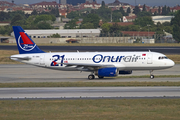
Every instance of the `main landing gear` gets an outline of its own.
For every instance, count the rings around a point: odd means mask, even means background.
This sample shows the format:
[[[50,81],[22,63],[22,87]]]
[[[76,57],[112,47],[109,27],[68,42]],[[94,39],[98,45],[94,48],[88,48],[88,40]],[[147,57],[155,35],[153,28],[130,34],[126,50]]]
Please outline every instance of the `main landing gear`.
[[[88,77],[89,80],[95,79],[95,76],[93,71]],[[105,77],[103,76],[98,76],[99,79],[103,79]]]
[[[91,74],[88,76],[89,81],[90,80],[95,79],[95,75]],[[102,76],[98,76],[99,79],[103,79],[105,77]]]
[[[91,73],[88,77],[89,80],[91,80],[95,78],[96,77],[92,74]]]
[[[150,79],[154,79],[153,70],[150,70]]]

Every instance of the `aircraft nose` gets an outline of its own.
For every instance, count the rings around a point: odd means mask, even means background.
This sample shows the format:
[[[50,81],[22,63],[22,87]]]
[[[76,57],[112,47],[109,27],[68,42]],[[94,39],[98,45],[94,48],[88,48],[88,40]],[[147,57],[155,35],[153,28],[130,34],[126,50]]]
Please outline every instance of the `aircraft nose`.
[[[173,67],[175,65],[174,61],[170,60],[168,63],[168,66]]]

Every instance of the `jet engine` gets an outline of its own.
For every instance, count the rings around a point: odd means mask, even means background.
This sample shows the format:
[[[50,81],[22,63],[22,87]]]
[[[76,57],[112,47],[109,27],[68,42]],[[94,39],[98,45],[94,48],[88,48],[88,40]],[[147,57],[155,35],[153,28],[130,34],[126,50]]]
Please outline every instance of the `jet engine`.
[[[119,71],[119,74],[125,74],[123,75],[128,74],[132,74],[132,70],[128,71]]]
[[[97,76],[106,77],[114,77],[118,75],[118,71],[117,68],[113,67],[114,68],[102,68],[95,72],[95,73]]]

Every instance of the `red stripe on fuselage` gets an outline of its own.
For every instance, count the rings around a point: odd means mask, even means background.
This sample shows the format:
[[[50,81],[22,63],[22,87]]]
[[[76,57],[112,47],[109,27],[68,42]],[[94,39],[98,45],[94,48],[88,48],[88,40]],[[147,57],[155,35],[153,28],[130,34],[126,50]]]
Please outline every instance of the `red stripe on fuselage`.
[[[23,41],[24,42],[20,44],[34,44],[24,32],[19,32],[19,34],[20,34]]]

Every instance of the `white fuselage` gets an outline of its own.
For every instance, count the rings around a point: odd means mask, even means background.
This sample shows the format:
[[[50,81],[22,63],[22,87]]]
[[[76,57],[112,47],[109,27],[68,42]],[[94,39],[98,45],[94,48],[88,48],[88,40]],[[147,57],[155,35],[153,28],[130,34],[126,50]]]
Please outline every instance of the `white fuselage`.
[[[45,53],[27,54],[23,54],[13,55],[12,54],[11,59],[21,62],[41,67],[45,67],[46,68],[59,70],[76,71],[95,71],[95,70],[92,65],[106,66],[104,65],[113,66],[119,69],[120,70],[156,70],[169,68],[174,66],[174,62],[166,57],[166,56],[160,53],[152,52],[68,52],[61,52],[59,53]],[[65,64],[67,63],[68,65]],[[83,66],[85,65],[86,67]]]

